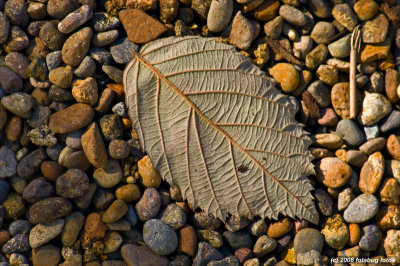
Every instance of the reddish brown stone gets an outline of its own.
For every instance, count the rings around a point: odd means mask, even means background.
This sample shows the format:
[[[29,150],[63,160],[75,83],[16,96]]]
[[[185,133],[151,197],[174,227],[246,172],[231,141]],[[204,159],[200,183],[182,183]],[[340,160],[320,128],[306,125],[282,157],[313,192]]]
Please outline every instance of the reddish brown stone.
[[[88,248],[96,241],[104,238],[105,237],[106,229],[106,225],[102,222],[101,215],[98,213],[93,212],[95,213],[92,213],[87,216],[81,236],[82,247],[84,248]]]
[[[348,245],[351,246],[355,246],[359,242],[361,235],[361,231],[359,226],[357,225],[359,224],[349,224],[349,228],[348,226],[349,232],[349,236]]]
[[[377,225],[381,230],[386,231],[392,229],[399,229],[400,227],[400,206],[392,205],[388,205],[390,206],[385,206],[381,207],[376,216],[375,221]]]
[[[400,138],[397,136],[393,134],[391,135],[390,135],[387,141],[386,146],[388,151],[393,158],[393,159],[398,160],[400,160]]]
[[[17,141],[21,136],[22,129],[23,125],[22,119],[20,117],[14,116],[10,118],[5,129],[6,137],[9,141]]]
[[[350,166],[341,160],[337,158],[333,157],[324,158],[316,164],[316,176],[318,181],[322,183],[326,186],[333,189],[342,187],[347,181],[350,177],[352,173],[352,170]]]
[[[99,128],[95,122],[91,123],[83,135],[82,134],[81,141],[83,150],[89,162],[97,168],[101,168],[105,167],[108,161],[107,153],[105,145]]]
[[[143,10],[139,9],[127,9],[123,10],[119,13],[119,17],[127,33],[128,37],[131,42],[140,44],[149,42],[157,38],[165,32],[167,31],[167,27],[159,21],[148,15]]]
[[[90,106],[85,104],[78,103],[51,115],[49,122],[49,126],[52,132],[57,133],[67,133],[75,131],[84,127],[88,125],[92,120],[94,116],[94,110]]]
[[[50,161],[46,161],[41,164],[41,171],[44,177],[49,180],[55,182],[59,176],[61,176],[67,170],[62,166],[57,163],[58,162]]]
[[[244,262],[250,259],[252,259],[252,253],[251,249],[243,247],[243,248],[236,249],[234,254],[238,259],[241,264],[244,264]]]
[[[1,247],[9,240],[11,236],[9,232],[7,230],[3,229],[1,230],[0,231],[0,247]]]
[[[399,97],[397,93],[397,88],[400,82],[400,76],[398,71],[394,69],[390,68],[386,70],[385,77],[385,88],[386,94],[391,103],[396,103],[399,101]]]
[[[374,154],[370,155],[367,162],[363,166],[360,173],[359,186],[360,190],[364,193],[370,194],[374,194],[378,189],[384,174],[385,166],[385,162],[383,156],[380,152],[375,152]]]
[[[194,230],[192,226],[188,225],[187,225],[180,229],[179,234],[179,242],[178,251],[182,252],[192,257],[196,256],[197,239],[197,235],[195,230]]]

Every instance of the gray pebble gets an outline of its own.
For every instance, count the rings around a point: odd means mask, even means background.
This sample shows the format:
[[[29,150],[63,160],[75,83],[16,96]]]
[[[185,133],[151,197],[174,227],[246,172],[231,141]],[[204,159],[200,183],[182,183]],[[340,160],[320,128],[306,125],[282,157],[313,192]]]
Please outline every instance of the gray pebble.
[[[125,217],[129,222],[132,227],[136,225],[138,221],[138,220],[135,209],[134,209],[133,205],[129,204],[128,207],[128,211],[125,216]]]
[[[240,230],[236,232],[224,231],[223,236],[224,238],[232,249],[236,250],[243,247],[250,248],[252,248],[252,238],[250,234],[246,231],[242,230]]]
[[[62,102],[66,102],[71,101],[75,98],[72,95],[71,91],[61,88],[55,85],[51,85],[50,89],[49,90],[49,98],[51,101]]]
[[[310,84],[307,90],[314,98],[317,102],[319,106],[324,108],[325,107],[329,106],[331,100],[329,88],[322,81],[318,80]]]
[[[110,51],[104,48],[100,47],[93,47],[89,49],[89,55],[100,64],[105,65],[110,65],[113,59]]]
[[[198,244],[197,253],[194,259],[193,258],[193,262],[192,266],[206,266],[209,262],[214,261],[222,260],[224,258],[222,254],[210,244],[206,242],[199,242]]]
[[[368,160],[368,156],[364,153],[358,150],[348,150],[346,154],[346,162],[352,166],[358,167],[362,167],[364,163]]]
[[[62,62],[62,60],[61,51],[56,51],[49,53],[46,57],[46,63],[49,71],[50,71],[57,68],[61,66]]]
[[[130,62],[133,59],[134,55],[133,51],[138,51],[139,47],[138,45],[131,42],[130,42],[128,38],[124,37],[125,38],[120,38],[116,41],[110,46],[110,50],[114,61],[120,64],[126,64]]]
[[[66,145],[73,149],[80,150],[82,149],[81,138],[83,131],[82,130],[78,130],[73,132],[68,133],[66,140]]]
[[[28,119],[28,123],[31,127],[36,128],[42,127],[48,124],[48,122],[51,112],[50,108],[46,106],[39,105],[39,106],[35,108],[33,112],[31,117]]]
[[[367,221],[376,215],[378,211],[379,207],[379,202],[375,196],[370,194],[361,194],[351,202],[347,208],[345,209],[343,217],[347,223],[361,223]]]
[[[3,145],[0,149],[0,178],[4,178],[13,176],[16,172],[17,165],[17,161],[15,157],[15,153],[7,146]],[[3,189],[5,192],[5,185],[3,185]]]
[[[354,199],[354,195],[351,188],[347,188],[343,190],[343,191],[339,193],[338,198],[338,210],[341,211],[345,210],[353,199]]]
[[[277,39],[280,35],[282,31],[283,21],[282,17],[280,16],[278,16],[264,24],[264,31],[267,36],[273,39]]]
[[[44,150],[40,148],[33,151],[25,157],[18,163],[17,168],[17,172],[20,177],[27,179],[31,178],[40,168],[41,163],[46,159],[46,154]]]
[[[153,219],[146,221],[143,227],[143,238],[146,245],[152,249],[156,254],[165,256],[174,252],[178,245],[178,238],[175,232],[170,226],[159,220]]]
[[[9,93],[11,93],[19,91],[22,89],[23,83],[21,77],[19,76],[13,71],[6,67],[0,66],[0,84],[4,92]]]
[[[308,252],[312,250],[314,250],[320,253],[321,253],[323,247],[324,241],[324,237],[318,230],[311,228],[306,228],[301,230],[295,235],[294,242],[294,250],[296,254],[299,254]]]
[[[118,103],[112,107],[112,112],[120,116],[125,116],[126,114],[126,110],[124,102],[120,102]]]
[[[368,126],[364,126],[364,130],[366,137],[367,140],[370,140],[379,137],[379,131],[380,133],[379,126],[375,124],[376,125]]]
[[[367,225],[362,228],[360,241],[359,242],[359,246],[362,250],[370,252],[375,251],[376,251],[378,247],[383,235],[381,231],[377,225],[373,224],[369,225]]]
[[[119,31],[117,30],[113,30],[109,31],[96,33],[94,34],[91,41],[92,45],[96,46],[101,47],[108,45],[112,43],[117,39],[119,35]]]
[[[307,17],[298,9],[292,6],[288,5],[282,5],[279,10],[279,14],[284,20],[293,25],[298,26],[302,26],[306,25],[307,21]]]
[[[385,118],[384,118],[381,125],[380,130],[384,133],[388,132],[392,130],[400,127],[400,111],[396,110],[394,110]]]
[[[9,31],[10,25],[9,21],[7,17],[4,13],[0,11],[0,44],[2,44],[6,42],[8,38]]]
[[[22,253],[27,251],[30,250],[29,242],[28,240],[28,236],[25,234],[18,234],[5,243],[2,248],[3,253],[7,254],[18,253]]]
[[[336,133],[351,146],[357,146],[363,143],[364,139],[364,136],[362,132],[353,120],[347,119],[343,119],[338,122],[336,129]]]
[[[112,30],[118,27],[120,23],[119,19],[116,17],[104,12],[99,12],[94,14],[92,20],[92,25],[95,31],[102,32]]]
[[[93,15],[93,12],[91,7],[87,5],[84,5],[80,7],[80,8],[69,14],[58,24],[58,30],[62,33],[67,34],[73,31],[91,19]]]
[[[46,180],[44,177],[40,177],[35,179],[28,184],[25,188],[22,196],[27,202],[32,203],[53,195],[54,193],[54,189],[52,185],[48,182]]]
[[[317,205],[319,209],[324,216],[328,216],[332,215],[333,210],[332,205],[333,207],[333,201],[329,194],[323,189],[319,188],[318,187],[315,191],[315,197]]]
[[[18,234],[28,234],[32,226],[29,221],[25,220],[15,220],[9,225],[8,230],[12,236],[14,236]]]
[[[59,158],[59,156],[61,152],[64,148],[64,145],[61,143],[57,143],[55,146],[49,147],[46,149],[46,153],[53,161],[57,162]]]
[[[94,60],[89,56],[86,56],[82,61],[78,67],[74,72],[75,75],[80,78],[84,78],[92,76],[95,73],[96,69],[96,64]]]
[[[349,34],[345,36],[334,42],[329,44],[328,47],[329,52],[331,55],[332,56],[336,58],[345,58],[349,56],[350,54],[350,50],[351,46],[350,44],[351,34]]]
[[[224,30],[228,25],[232,16],[233,8],[233,1],[231,0],[213,0],[210,7],[207,18],[207,25],[208,29],[212,32],[220,32]]]

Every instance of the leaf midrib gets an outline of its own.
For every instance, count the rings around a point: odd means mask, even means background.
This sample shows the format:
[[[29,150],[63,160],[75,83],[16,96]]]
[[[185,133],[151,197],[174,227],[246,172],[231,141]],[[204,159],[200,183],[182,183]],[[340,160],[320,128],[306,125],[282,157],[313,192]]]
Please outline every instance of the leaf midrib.
[[[182,92],[172,83],[157,69],[137,52],[133,51],[136,59],[143,64],[155,74],[159,78],[164,82],[188,104],[199,116],[212,126],[219,132],[235,146],[250,158],[254,163],[258,165],[261,170],[265,173],[280,186],[297,201],[298,201],[303,208],[308,211],[312,218],[314,215],[310,209],[299,199],[283,184],[273,175],[268,171],[250,154],[240,145],[234,140],[222,129],[200,111],[194,103]],[[272,206],[269,204],[270,208],[274,211]]]

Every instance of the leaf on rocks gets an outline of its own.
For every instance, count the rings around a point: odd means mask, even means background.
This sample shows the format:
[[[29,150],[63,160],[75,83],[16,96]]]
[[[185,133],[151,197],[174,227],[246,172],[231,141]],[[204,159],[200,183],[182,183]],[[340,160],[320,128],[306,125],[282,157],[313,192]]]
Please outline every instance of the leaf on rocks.
[[[314,223],[318,223],[318,215],[310,192],[313,188],[306,176],[314,173],[311,157],[308,147],[311,141],[301,124],[294,119],[299,105],[294,98],[283,95],[274,86],[275,82],[257,67],[251,64],[250,59],[237,52],[233,46],[217,42],[212,38],[189,36],[164,38],[144,45],[134,59],[126,68],[123,78],[129,114],[144,150],[148,153],[154,165],[169,184],[179,187],[183,195],[194,208],[200,208],[224,221],[229,214],[251,219],[255,216],[277,218],[279,214],[306,219]]]

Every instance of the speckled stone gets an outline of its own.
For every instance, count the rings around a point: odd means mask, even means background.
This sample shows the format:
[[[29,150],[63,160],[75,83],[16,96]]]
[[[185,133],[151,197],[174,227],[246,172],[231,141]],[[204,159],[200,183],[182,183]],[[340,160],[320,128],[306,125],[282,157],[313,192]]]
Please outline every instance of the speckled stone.
[[[27,202],[32,203],[36,202],[50,196],[54,195],[54,189],[52,185],[48,182],[46,180],[44,177],[40,177],[35,179],[28,184],[24,190],[23,195],[23,197]]]
[[[155,218],[159,212],[161,205],[161,198],[159,194],[156,189],[152,188],[147,188],[144,192],[142,197],[136,205],[135,204],[135,209],[138,217],[140,221],[146,221],[150,219]]]
[[[216,249],[213,246],[206,242],[199,242],[196,256],[193,260],[193,266],[201,266],[206,265],[211,261],[216,261],[221,260],[224,258],[222,254]]]
[[[178,238],[176,234],[170,226],[160,220],[154,219],[146,221],[143,227],[143,238],[145,242],[156,254],[161,255],[166,255],[170,254],[175,251],[178,245]]]
[[[296,235],[294,239],[294,250],[296,254],[299,254],[308,252],[312,250],[314,250],[320,253],[322,249],[324,242],[324,237],[318,230],[311,228],[306,228],[304,229],[299,231]]]
[[[370,194],[361,194],[351,202],[344,212],[343,216],[346,222],[351,223],[362,223],[370,219],[375,216],[378,211],[379,206],[379,202],[374,195]]]
[[[123,38],[117,39],[116,41],[111,44],[110,48],[111,54],[115,62],[119,63],[120,64],[126,64],[132,60],[134,56],[134,51],[138,51],[139,47],[138,45],[133,43],[128,40],[129,39],[125,37]]]
[[[95,181],[100,187],[109,188],[116,186],[121,180],[123,176],[122,170],[120,166],[118,161],[110,159],[104,168],[97,168],[94,172],[93,177]]]
[[[343,26],[352,33],[358,22],[358,19],[351,8],[348,4],[337,4],[333,7],[332,12],[332,14],[335,19]]]
[[[370,126],[378,122],[384,117],[391,112],[392,108],[390,101],[383,95],[378,93],[371,93],[366,95],[363,101],[363,104],[361,117],[361,121],[363,125]]]
[[[333,157],[325,157],[321,161],[317,163],[316,167],[317,179],[321,182],[326,186],[332,188],[338,188],[343,186],[347,181],[350,177],[352,173],[351,167],[344,162],[337,158]]]
[[[375,225],[373,224],[371,225],[367,225],[362,228],[360,242],[359,240],[359,245],[362,250],[370,252],[375,251],[378,247],[383,235],[379,228]]]
[[[37,248],[47,243],[56,237],[60,234],[63,228],[64,224],[64,220],[63,219],[59,219],[54,221],[46,223],[42,223],[38,224],[32,228],[29,234],[29,243],[32,248]]]
[[[92,26],[94,30],[99,32],[103,32],[115,29],[119,26],[120,22],[118,18],[109,14],[105,12],[98,12],[93,15],[92,21],[91,19]]]
[[[349,239],[349,231],[347,226],[345,222],[340,214],[336,214],[331,217],[328,217],[324,222],[321,232],[324,236],[325,238],[325,242],[331,247],[337,250],[341,250],[347,243]]]
[[[35,203],[29,208],[26,216],[31,223],[34,224],[50,222],[67,215],[72,212],[72,204],[66,199],[59,197],[52,197],[41,200]]]
[[[91,19],[93,15],[93,11],[91,7],[87,5],[82,5],[81,7],[73,12],[69,13],[62,21],[58,23],[58,30],[62,33],[67,34],[73,31]]]
[[[92,37],[93,31],[90,27],[86,27],[71,35],[65,42],[62,48],[62,58],[64,63],[73,67],[78,66],[86,55],[89,49],[90,45],[90,41]]]
[[[363,43],[379,43],[383,42],[386,38],[388,32],[389,22],[385,15],[383,14],[379,14],[374,19],[366,21],[362,29],[362,39]]]
[[[28,251],[30,248],[29,246],[28,235],[24,234],[18,234],[9,240],[3,245],[2,250],[5,254],[20,253]]]
[[[360,190],[364,193],[374,194],[378,189],[384,174],[385,168],[385,161],[383,155],[379,152],[375,152],[369,156],[368,160],[363,166],[360,173],[359,186]]]
[[[215,1],[215,0],[211,2],[211,3],[207,18],[207,25],[208,29],[212,32],[220,32],[224,30],[228,25],[230,21],[232,15],[233,9],[233,0]]]
[[[17,166],[17,162],[15,157],[15,153],[7,146],[5,145],[0,148],[0,178],[4,178],[13,176],[16,172]]]

